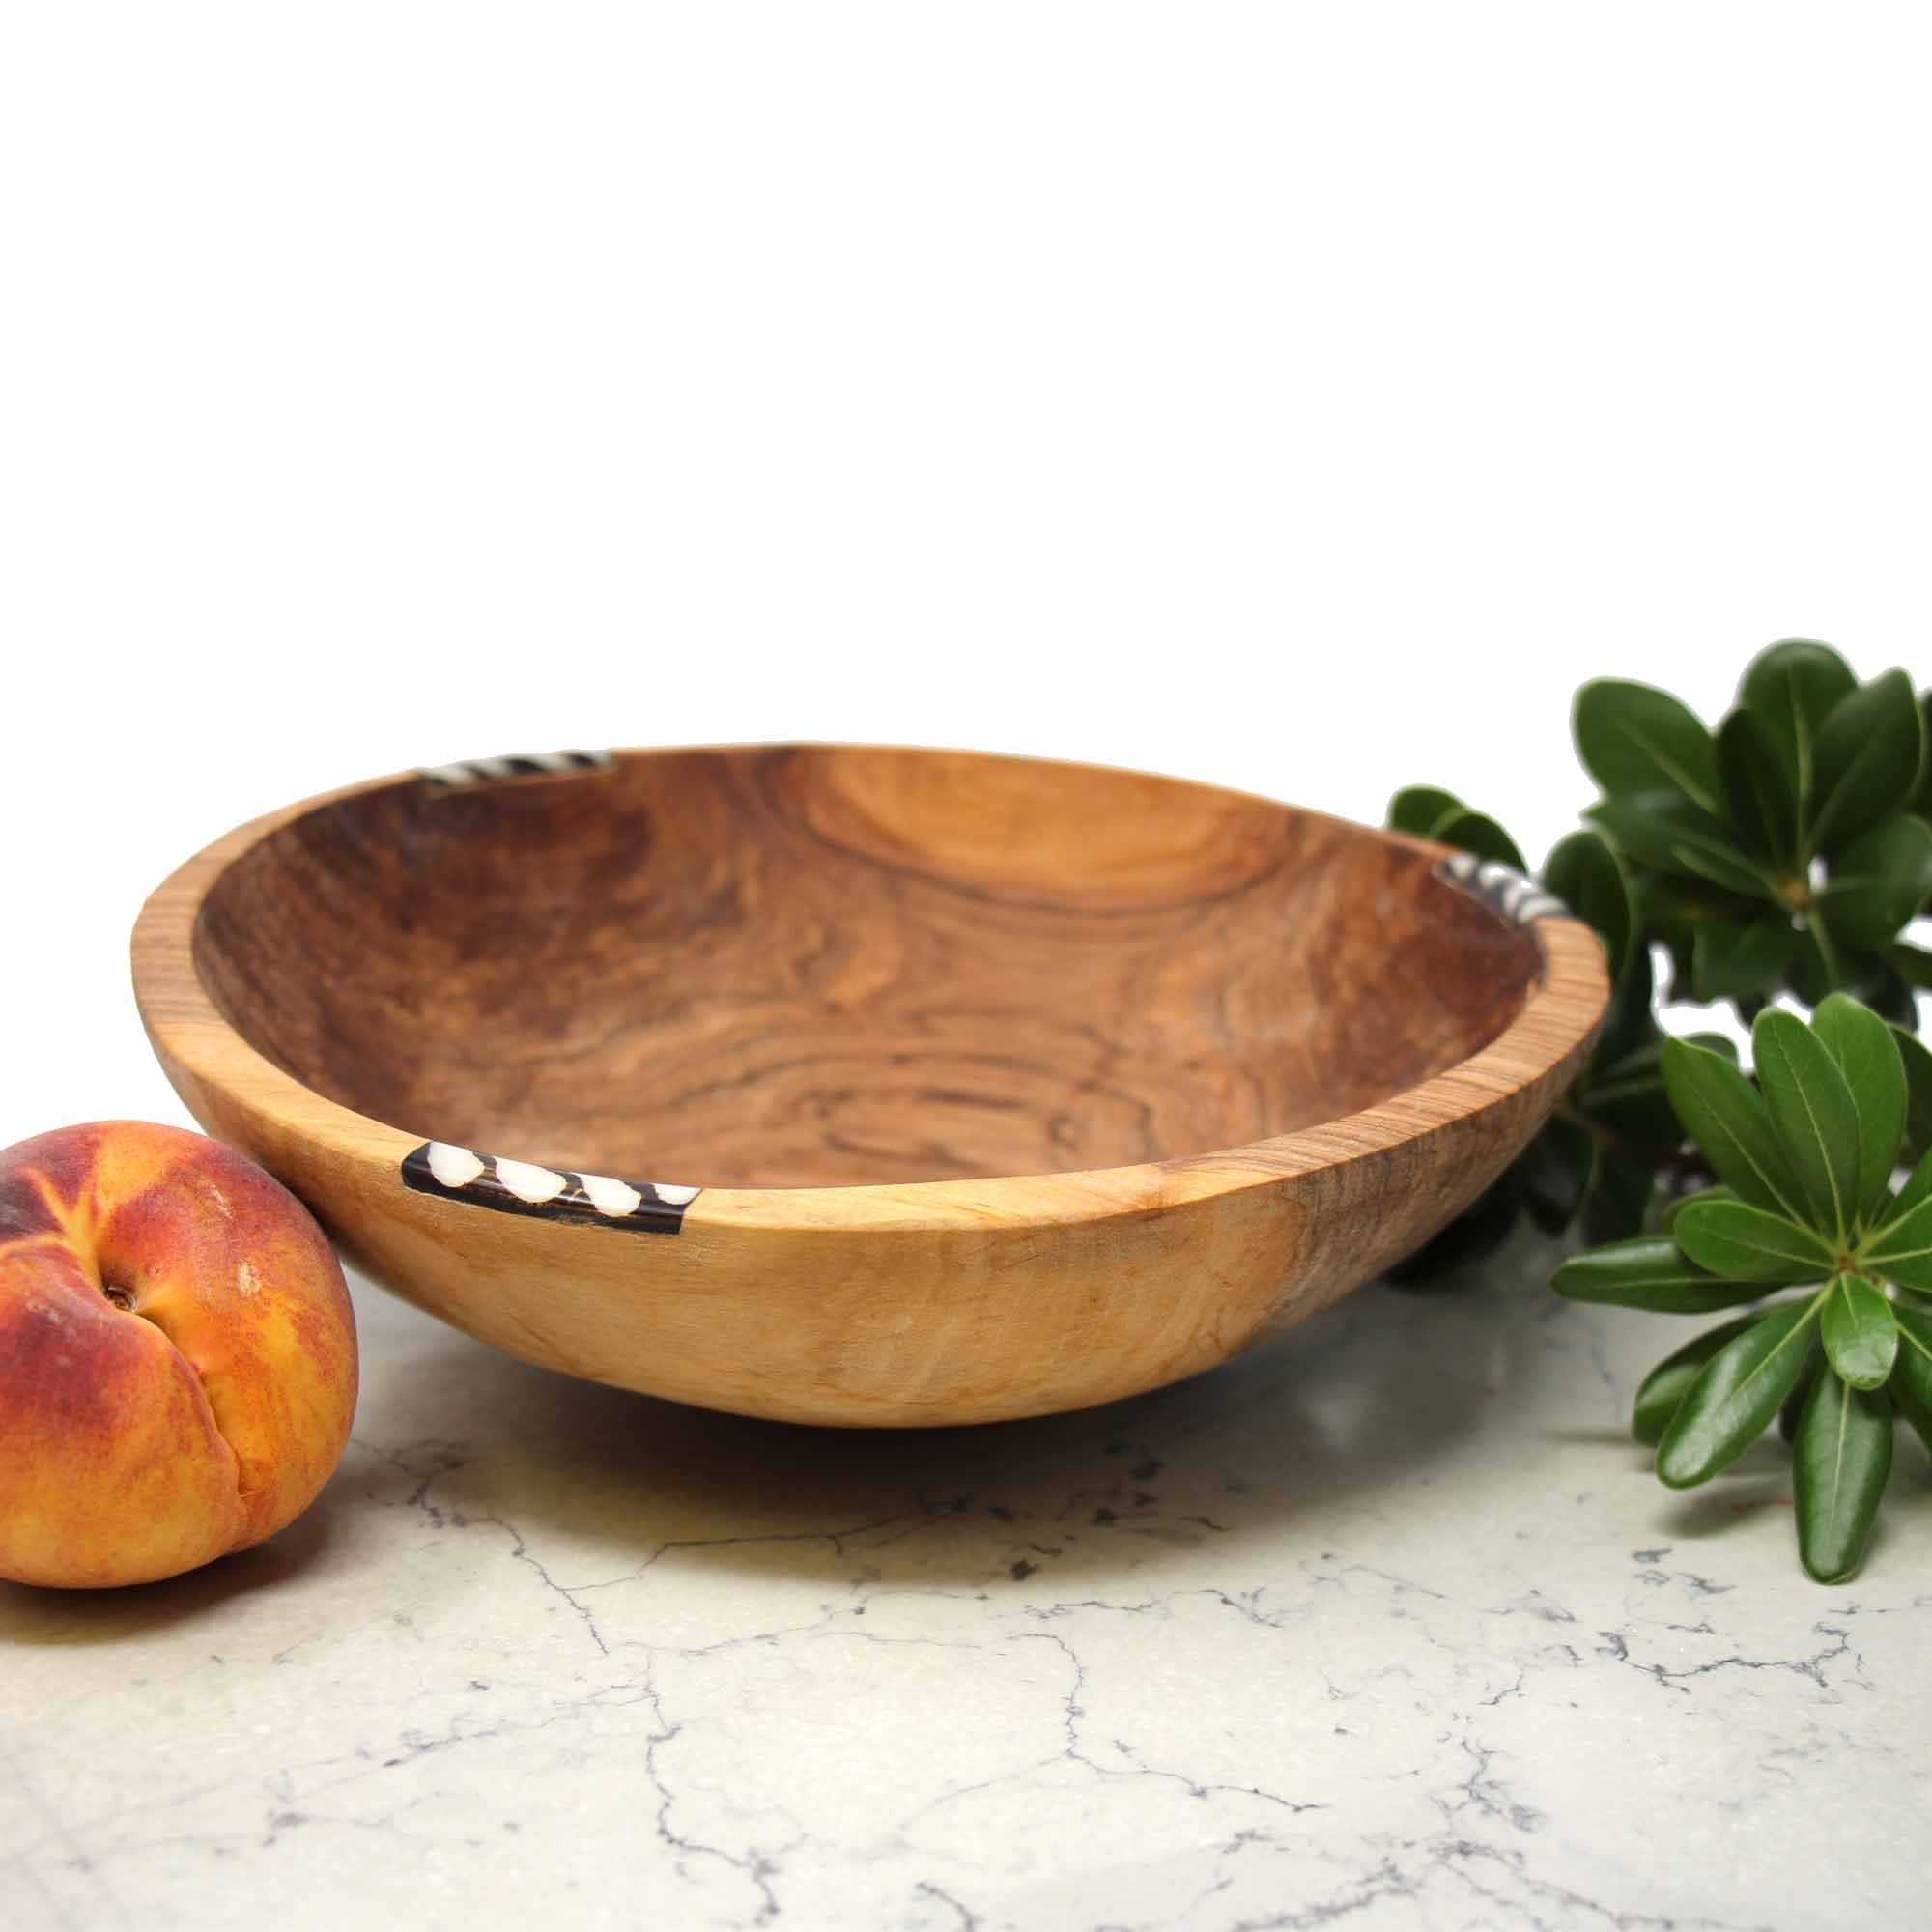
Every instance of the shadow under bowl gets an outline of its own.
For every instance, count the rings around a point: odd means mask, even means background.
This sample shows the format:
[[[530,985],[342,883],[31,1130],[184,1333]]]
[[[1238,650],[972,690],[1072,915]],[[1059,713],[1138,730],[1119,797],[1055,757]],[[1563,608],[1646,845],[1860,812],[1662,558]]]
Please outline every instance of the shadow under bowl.
[[[1597,939],[1518,877],[1412,839],[1223,789],[1111,769],[950,752],[788,745],[497,760],[378,781],[279,810],[218,840],[156,891],[134,932],[135,991],[157,1056],[195,1118],[290,1184],[365,1272],[428,1310],[519,1356],[598,1380],[738,1413],[847,1425],[953,1424],[1075,1409],[1210,1368],[1378,1274],[1477,1196],[1549,1115],[1588,1047],[1608,992]]]

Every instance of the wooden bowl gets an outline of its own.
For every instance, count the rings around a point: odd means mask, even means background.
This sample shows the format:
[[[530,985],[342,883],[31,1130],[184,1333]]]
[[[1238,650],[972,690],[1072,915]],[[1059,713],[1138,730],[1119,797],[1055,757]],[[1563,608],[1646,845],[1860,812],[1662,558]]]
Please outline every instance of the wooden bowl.
[[[156,1052],[194,1116],[297,1190],[362,1269],[430,1311],[515,1354],[584,1377],[729,1411],[842,1425],[958,1424],[1093,1406],[1203,1371],[1343,1295],[1421,1242],[1491,1181],[1551,1111],[1587,1047],[1607,995],[1599,942],[1521,879],[1417,841],[1234,792],[1116,770],[944,752],[806,746],[552,755],[389,778],[289,808],[234,832],[184,867],[147,902],[133,939],[136,992]]]

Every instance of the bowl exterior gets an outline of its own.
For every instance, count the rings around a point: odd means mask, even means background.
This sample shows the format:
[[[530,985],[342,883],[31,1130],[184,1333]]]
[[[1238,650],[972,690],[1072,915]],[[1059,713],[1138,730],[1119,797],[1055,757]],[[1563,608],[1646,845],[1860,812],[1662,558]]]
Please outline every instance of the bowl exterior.
[[[184,1059],[170,1026],[156,1028],[156,1046],[180,1094],[206,1129],[251,1154],[307,1203],[359,1268],[398,1293],[480,1339],[542,1366],[700,1406],[793,1421],[852,1426],[953,1425],[1056,1412],[1129,1396],[1207,1370],[1331,1303],[1414,1248],[1489,1185],[1548,1116],[1571,1079],[1582,1046],[1575,1012],[1542,1015],[1554,1054],[1527,1080],[1477,1059],[1448,1077],[1475,1091],[1476,1104],[1446,1107],[1435,1082],[1366,1116],[1223,1155],[1088,1174],[901,1187],[697,1193],[673,1230],[505,1211],[408,1186],[402,1170],[418,1146],[371,1122],[357,1143],[335,1122],[315,1131],[244,1074],[211,1081]],[[1560,942],[1588,965],[1596,940],[1563,921]]]
[[[985,1422],[1078,1408],[1135,1394],[1205,1371],[1329,1304],[1419,1245],[1492,1181],[1549,1116],[1588,1052],[1609,991],[1599,941],[1523,880],[1432,849],[1440,877],[1534,939],[1540,969],[1520,1010],[1500,1036],[1461,1064],[1366,1111],[1277,1138],[1194,1158],[1026,1178],[795,1189],[655,1188],[613,1178],[561,1174],[422,1140],[325,1098],[269,1061],[233,1028],[202,981],[194,953],[199,910],[226,867],[314,801],[242,828],[190,862],[152,896],[133,936],[136,995],[157,1057],[195,1119],[291,1186],[366,1274],[467,1332],[542,1366],[697,1406],[807,1423],[889,1427]]]

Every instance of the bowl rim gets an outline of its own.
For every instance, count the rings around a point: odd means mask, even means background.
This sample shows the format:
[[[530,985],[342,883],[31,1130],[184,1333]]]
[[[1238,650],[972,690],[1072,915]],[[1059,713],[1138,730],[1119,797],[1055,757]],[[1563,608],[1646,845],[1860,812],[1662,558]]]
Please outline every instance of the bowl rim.
[[[1529,934],[1542,969],[1504,1031],[1461,1062],[1363,1110],[1241,1146],[1130,1165],[1037,1174],[796,1187],[726,1188],[696,1183],[681,1223],[803,1234],[870,1228],[940,1233],[1007,1223],[1060,1225],[1151,1212],[1349,1166],[1503,1106],[1585,1055],[1602,1022],[1610,990],[1605,955],[1595,932],[1541,894],[1513,917],[1492,902],[1492,915]],[[266,1144],[317,1143],[329,1155],[401,1190],[404,1162],[426,1148],[422,1138],[325,1096],[265,1057],[219,1009],[196,969],[193,941],[203,906],[225,870],[263,840],[311,811],[396,784],[426,781],[428,767],[360,781],[297,801],[236,826],[178,867],[147,898],[132,928],[131,960],[135,1000],[151,1042],[177,1091],[210,1090],[240,1109]],[[841,751],[923,752],[1152,778],[1297,812],[1433,857],[1445,890],[1459,889],[1443,868],[1460,856],[1439,843],[1236,788],[1122,766],[950,748],[827,741],[617,748],[596,762],[707,752]],[[1509,868],[1488,867],[1485,878],[1506,886],[1521,882]]]

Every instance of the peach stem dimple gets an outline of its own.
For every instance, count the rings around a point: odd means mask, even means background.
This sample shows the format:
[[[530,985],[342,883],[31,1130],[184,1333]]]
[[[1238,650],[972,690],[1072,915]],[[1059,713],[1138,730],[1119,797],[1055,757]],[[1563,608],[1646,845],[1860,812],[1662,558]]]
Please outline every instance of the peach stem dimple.
[[[133,1312],[135,1305],[133,1294],[125,1288],[111,1285],[103,1285],[101,1292],[106,1299],[115,1307],[125,1312]]]

